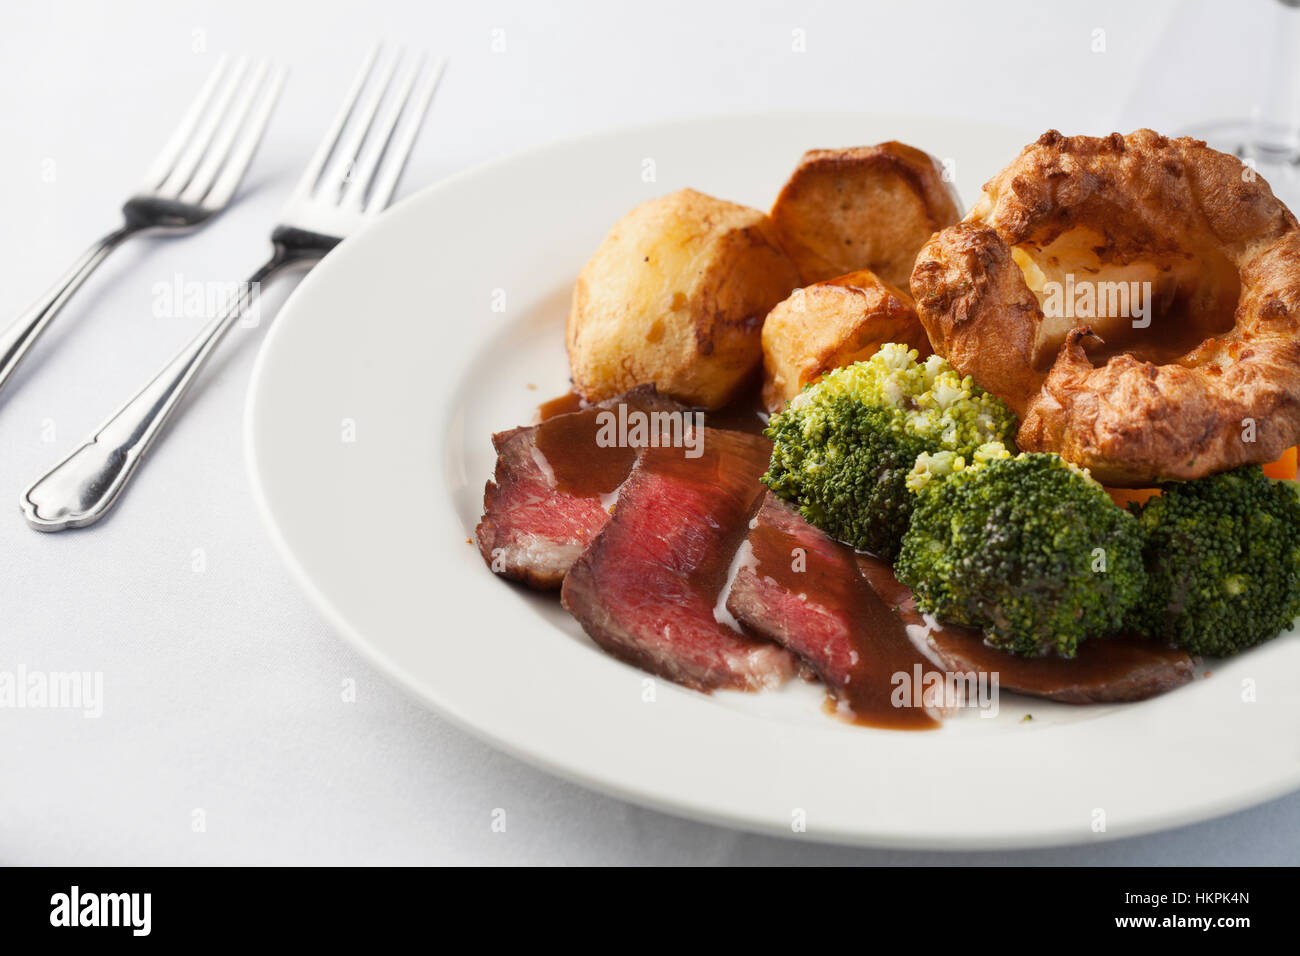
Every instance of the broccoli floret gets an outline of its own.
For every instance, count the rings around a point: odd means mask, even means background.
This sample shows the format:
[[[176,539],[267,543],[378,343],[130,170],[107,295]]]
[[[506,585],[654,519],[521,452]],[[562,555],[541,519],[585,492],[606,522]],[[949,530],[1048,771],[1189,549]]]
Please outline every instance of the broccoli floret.
[[[805,519],[852,546],[889,558],[896,554],[914,503],[905,483],[919,454],[946,452],[969,457],[985,441],[1011,441],[1016,419],[1000,400],[978,388],[969,377],[963,378],[938,355],[918,363],[917,352],[899,344],[885,344],[872,358],[833,372],[795,397],[781,413],[772,418],[765,433],[775,443],[769,469],[762,480],[779,496],[798,504]]]
[[[923,453],[918,456],[906,481],[907,488],[914,493],[919,493],[933,483],[972,467],[979,467],[991,461],[1011,457],[1011,453],[1002,442],[989,442],[979,446],[974,452],[969,463],[964,455],[948,451],[933,453]]]
[[[1136,512],[1146,533],[1147,589],[1133,616],[1134,626],[1150,636],[1165,639],[1193,653],[1219,657],[1231,655],[1273,637],[1290,626],[1300,611],[1300,496],[1295,482],[1269,479],[1258,466],[1248,466],[1201,479],[1168,485]]]
[[[986,448],[977,461],[926,484],[921,491],[894,570],[901,581],[913,589],[918,606],[941,620],[982,629],[991,645],[1025,656],[1053,653],[1072,658],[1081,640],[1112,634],[1123,625],[1126,612],[1138,599],[1143,589],[1142,531],[1135,517],[1114,504],[1099,483],[1055,454],[1036,453],[1005,456]]]

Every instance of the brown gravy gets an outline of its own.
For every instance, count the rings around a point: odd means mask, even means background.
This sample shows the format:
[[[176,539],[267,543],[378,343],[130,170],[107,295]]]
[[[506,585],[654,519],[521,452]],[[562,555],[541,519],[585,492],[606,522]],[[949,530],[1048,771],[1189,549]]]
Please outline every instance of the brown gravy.
[[[572,391],[539,404],[535,414],[539,427],[536,437],[537,447],[553,471],[557,490],[574,495],[591,497],[610,494],[618,488],[633,466],[638,449],[631,447],[602,446],[597,442],[599,409],[587,404],[580,394]],[[756,384],[724,408],[706,413],[704,420],[707,427],[760,435],[765,427],[766,416]]]
[[[978,631],[942,624],[939,629],[928,636],[941,658],[961,662],[962,669],[985,673],[999,672],[999,684],[1017,692],[1060,699],[1075,689],[1104,686],[1128,680],[1135,668],[1147,666],[1153,656],[1179,662],[1187,657],[1182,651],[1134,638],[1116,638],[1094,639],[1080,642],[1075,658],[1047,657],[1025,658],[1000,651],[986,644]]]
[[[637,449],[633,447],[600,444],[597,440],[600,429],[598,421],[599,409],[587,408],[568,413],[556,412],[542,420],[535,437],[537,450],[544,456],[554,475],[556,490],[577,496],[593,497],[613,493],[628,475],[636,459]]]
[[[917,706],[919,699],[908,693],[903,707],[896,704],[894,674],[905,674],[911,683],[917,674],[923,675],[915,694],[920,695],[928,683],[924,675],[942,675],[912,644],[902,621],[866,583],[853,564],[853,551],[834,542],[824,542],[824,547],[806,537],[797,537],[769,523],[760,523],[749,535],[756,575],[774,580],[789,593],[815,595],[816,604],[851,622],[851,637],[856,658],[847,669],[846,680],[837,682],[826,708],[859,724],[883,728],[915,730],[936,728],[941,724],[934,714],[943,702],[931,699],[929,707]],[[805,555],[803,570],[795,570],[791,560],[797,549]]]
[[[755,385],[743,390],[739,396],[723,408],[704,413],[707,427],[753,434],[761,433],[766,426],[768,414],[762,401],[759,386]],[[540,423],[557,416],[579,411],[589,406],[585,399],[575,391],[564,394],[543,402],[536,409],[535,420]]]
[[[706,424],[710,427],[722,430],[737,431],[752,434],[761,434],[766,426],[768,415],[765,407],[761,399],[759,387],[756,385],[745,390],[735,399],[723,408],[706,413]]]
[[[1163,666],[1190,667],[1190,659],[1184,651],[1151,641],[1134,638],[1095,639],[1081,642],[1075,658],[1048,657],[1026,658],[1004,652],[986,644],[979,630],[940,622],[928,623],[916,607],[912,592],[898,581],[888,563],[861,553],[856,557],[864,577],[907,627],[913,641],[929,650],[948,671],[971,671],[999,675],[999,686],[1006,690],[1077,703],[1100,699],[1099,695],[1105,688],[1123,686],[1144,670]]]
[[[586,401],[577,393],[571,390],[569,393],[559,396],[541,403],[536,410],[536,421],[544,422],[556,416],[578,411],[584,407]]]

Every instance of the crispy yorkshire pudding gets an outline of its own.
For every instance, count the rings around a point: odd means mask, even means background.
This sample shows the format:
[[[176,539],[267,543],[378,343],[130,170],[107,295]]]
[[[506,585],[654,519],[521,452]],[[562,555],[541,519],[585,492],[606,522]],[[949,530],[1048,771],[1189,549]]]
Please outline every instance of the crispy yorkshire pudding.
[[[1195,478],[1243,464],[1269,462],[1300,439],[1300,234],[1295,217],[1250,168],[1194,139],[1168,139],[1144,128],[1127,136],[1067,137],[1050,130],[986,185],[983,196],[963,221],[938,233],[921,250],[910,282],[918,313],[936,351],[986,389],[1002,397],[1022,418],[1017,441],[1024,450],[1055,451],[1109,485],[1132,486]]]

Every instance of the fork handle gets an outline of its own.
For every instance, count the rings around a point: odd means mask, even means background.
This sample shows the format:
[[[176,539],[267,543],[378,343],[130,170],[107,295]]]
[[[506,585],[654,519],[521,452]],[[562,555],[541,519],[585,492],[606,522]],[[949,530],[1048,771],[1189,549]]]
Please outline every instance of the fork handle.
[[[151,382],[100,427],[94,436],[26,490],[19,504],[30,526],[36,530],[50,532],[90,525],[102,518],[111,508],[141,462],[144,455],[165,426],[219,342],[252,303],[261,284],[305,257],[277,245],[275,254],[248,279],[231,307],[215,318],[154,377]]]
[[[130,236],[143,230],[139,225],[125,224],[93,244],[44,295],[0,334],[0,390],[4,386],[31,347],[66,303],[114,248]]]

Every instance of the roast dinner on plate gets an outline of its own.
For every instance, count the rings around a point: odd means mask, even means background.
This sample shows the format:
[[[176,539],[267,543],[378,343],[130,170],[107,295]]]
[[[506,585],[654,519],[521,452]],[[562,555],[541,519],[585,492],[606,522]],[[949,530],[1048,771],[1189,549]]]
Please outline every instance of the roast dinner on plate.
[[[1300,226],[1252,167],[1197,140],[1142,131],[1098,137],[1044,133],[993,177],[965,216],[944,162],[903,143],[805,152],[767,213],[685,188],[638,205],[615,224],[577,276],[565,332],[572,392],[541,405],[534,422],[492,435],[497,458],[474,539],[490,571],[528,588],[552,592],[598,646],[618,659],[693,690],[765,691],[792,680],[821,681],[828,711],[857,725],[925,730],[1000,690],[1078,705],[1142,700],[1212,676],[1212,660],[1243,653],[1288,631],[1300,611]]]

